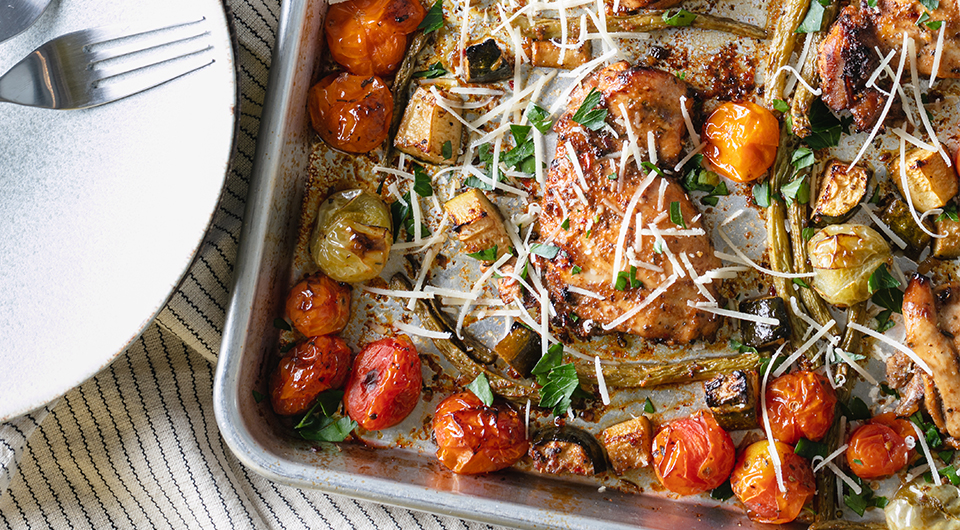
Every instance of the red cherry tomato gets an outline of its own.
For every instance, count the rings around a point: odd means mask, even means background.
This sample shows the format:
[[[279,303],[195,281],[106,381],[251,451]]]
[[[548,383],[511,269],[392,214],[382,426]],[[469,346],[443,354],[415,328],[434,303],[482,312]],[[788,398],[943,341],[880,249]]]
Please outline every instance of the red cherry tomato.
[[[319,394],[327,390],[341,387],[349,372],[351,352],[343,340],[336,336],[328,335],[312,337],[294,347],[280,362],[276,370],[271,374],[270,381],[271,402],[275,412],[282,415],[294,415],[306,412],[313,404]]]
[[[718,424],[712,415],[701,411],[691,417],[670,421],[661,427],[653,442],[653,463],[658,479],[670,491],[684,495],[694,494],[712,490],[721,485],[729,476],[735,460],[735,449],[731,438]]]
[[[420,361],[415,347],[406,336],[401,335],[396,338],[388,337],[369,344],[357,355],[345,390],[344,401],[347,414],[367,431],[384,430],[399,423],[415,408],[420,396],[422,380]]]
[[[308,337],[338,333],[346,326],[350,315],[350,287],[346,284],[340,283],[320,273],[316,273],[305,278],[291,290],[286,301],[286,313],[298,331]]]
[[[381,79],[375,76],[361,76],[347,73],[329,75],[311,88],[308,97],[308,108],[312,125],[324,141],[333,147],[349,153],[365,153],[374,149],[384,141],[388,134],[393,112],[393,96]]]
[[[778,377],[768,385],[765,402],[774,438],[785,443],[794,444],[802,437],[815,441],[821,439],[833,423],[837,401],[836,394],[825,378],[819,374],[809,371],[798,371]]]
[[[384,76],[394,73],[402,62],[407,44],[407,35],[414,32],[427,13],[418,0],[351,0],[330,6],[325,23],[328,47],[334,60],[355,74],[368,76],[372,74]]]
[[[850,469],[859,477],[865,479],[872,479],[884,477],[894,474],[906,465],[910,456],[910,451],[906,445],[905,438],[893,428],[881,422],[871,422],[861,426],[853,432],[848,442],[846,457]]]
[[[473,392],[462,392],[447,397],[438,404],[433,422],[434,435],[438,446],[437,456],[442,464],[456,473],[465,474],[477,474],[495,471],[511,466],[526,454],[529,444],[526,438],[524,423],[515,409],[505,402],[497,400],[488,408]]]
[[[703,150],[703,154],[710,168],[717,173],[738,182],[746,183],[759,179],[773,163],[779,143],[780,128],[777,118],[768,110],[754,103],[736,103],[728,102],[723,104],[713,112],[704,125],[704,137],[706,144]]]
[[[776,442],[776,450],[781,463],[782,476],[786,491],[781,493],[777,482],[775,468],[770,454],[768,441],[759,441],[748,446],[741,454],[730,478],[733,492],[746,507],[748,517],[755,521],[772,524],[784,524],[792,521],[797,517],[804,505],[814,494],[816,489],[814,475],[807,460],[795,454],[792,447],[781,442]]]

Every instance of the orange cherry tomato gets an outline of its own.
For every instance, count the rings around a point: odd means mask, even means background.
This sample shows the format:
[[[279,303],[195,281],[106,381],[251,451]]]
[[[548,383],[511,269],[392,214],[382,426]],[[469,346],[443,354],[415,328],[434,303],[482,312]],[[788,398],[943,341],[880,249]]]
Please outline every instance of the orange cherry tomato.
[[[790,444],[795,444],[801,437],[816,441],[822,438],[833,423],[837,402],[836,394],[825,378],[821,375],[810,371],[798,371],[780,376],[768,385],[764,403],[769,417],[772,433],[775,439]]]
[[[697,494],[715,489],[723,483],[729,476],[735,460],[735,449],[729,434],[722,429],[711,414],[701,411],[690,417],[671,421],[662,426],[653,441],[653,463],[658,479],[670,491],[683,495]]]
[[[885,418],[880,421],[872,421],[857,428],[851,435],[846,452],[846,459],[851,470],[859,477],[865,479],[872,479],[884,477],[894,474],[906,465],[910,457],[910,450],[906,447],[905,437],[885,422],[889,419]],[[911,427],[910,435],[914,435]]]
[[[712,113],[704,125],[704,137],[706,144],[702,152],[709,166],[714,172],[741,183],[751,182],[760,178],[773,164],[779,143],[780,128],[777,118],[769,111],[755,103],[736,103],[728,102],[723,104]]]
[[[369,344],[357,355],[345,390],[344,401],[347,414],[366,430],[371,431],[386,429],[403,421],[415,407],[420,397],[422,378],[419,356],[415,347],[406,335],[395,338],[387,337]]]
[[[496,471],[513,465],[527,453],[529,444],[526,438],[524,423],[516,410],[504,401],[496,400],[488,408],[473,392],[461,392],[447,397],[438,404],[433,421],[433,431],[438,446],[437,457],[444,466],[459,474],[478,474]]]
[[[393,113],[393,96],[381,79],[375,76],[361,76],[348,73],[330,74],[311,88],[308,97],[308,108],[312,125],[324,141],[333,147],[349,153],[365,153],[374,149],[386,139]]]
[[[294,347],[287,355],[282,358],[276,370],[272,373],[269,381],[271,402],[275,412],[281,415],[294,415],[306,412],[313,404],[319,394],[327,390],[341,387],[349,372],[351,352],[343,340],[337,336],[328,335],[312,337]]]
[[[337,282],[321,273],[316,273],[305,278],[291,289],[285,304],[286,314],[298,331],[308,337],[338,333],[346,326],[350,315],[350,296],[351,288],[346,284]]]
[[[351,0],[330,6],[326,20],[326,39],[333,59],[354,74],[369,76],[373,74],[384,76],[394,73],[402,61],[406,50],[408,34],[414,32],[427,13],[418,0]]]
[[[900,436],[905,439],[909,436],[917,437],[912,422],[903,418],[898,418],[895,412],[888,412],[883,414],[878,415],[871,418],[870,423],[875,423],[885,425],[891,428]],[[910,453],[911,456],[917,452],[911,448]]]
[[[746,506],[748,517],[755,521],[772,524],[784,524],[792,521],[797,517],[804,505],[814,494],[816,489],[814,475],[808,461],[795,453],[791,446],[778,441],[774,444],[781,463],[782,477],[786,492],[781,492],[777,482],[774,464],[770,454],[768,441],[759,441],[748,446],[741,454],[730,478],[732,489],[737,498]]]

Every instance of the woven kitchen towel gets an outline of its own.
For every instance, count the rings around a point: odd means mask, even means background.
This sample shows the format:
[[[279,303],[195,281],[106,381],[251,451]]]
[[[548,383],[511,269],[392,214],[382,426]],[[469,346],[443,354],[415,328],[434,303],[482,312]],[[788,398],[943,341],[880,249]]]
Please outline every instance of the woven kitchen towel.
[[[220,204],[197,257],[183,282],[152,326],[109,367],[53,404],[0,426],[0,529],[43,528],[97,529],[110,528],[232,529],[253,528],[422,528],[429,529],[490,528],[484,525],[277,485],[249,472],[234,458],[218,433],[212,406],[213,366],[219,348],[243,212],[278,19],[280,0],[228,0],[239,44],[237,59],[241,94],[237,150]]]

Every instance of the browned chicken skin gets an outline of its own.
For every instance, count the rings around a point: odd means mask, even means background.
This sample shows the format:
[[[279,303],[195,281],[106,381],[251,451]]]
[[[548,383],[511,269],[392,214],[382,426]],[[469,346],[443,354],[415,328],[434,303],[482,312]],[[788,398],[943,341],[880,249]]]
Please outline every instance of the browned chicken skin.
[[[619,170],[620,157],[603,157],[627,147],[627,131],[621,106],[627,111],[633,133],[640,139],[641,155],[645,161],[648,130],[655,133],[659,160],[674,161],[681,155],[686,129],[679,102],[684,95],[689,112],[693,113],[693,90],[670,73],[652,69],[631,67],[622,61],[600,71],[573,92],[567,112],[554,125],[559,137],[556,155],[547,178],[540,221],[541,238],[562,249],[555,260],[542,260],[543,276],[559,315],[574,313],[584,321],[592,321],[595,332],[642,302],[675,271],[667,255],[656,252],[654,236],[645,234],[636,249],[635,219],[626,234],[623,249],[635,247],[635,259],[662,269],[662,273],[637,266],[636,277],[643,286],[616,290],[613,285],[615,255],[623,215],[636,191],[650,171],[639,172],[635,160],[628,161],[622,183],[608,177]],[[687,302],[707,302],[695,285],[687,272],[633,317],[612,329],[678,345],[713,334],[719,326],[719,317],[690,307]],[[677,229],[666,212],[672,202],[677,202],[688,229],[702,228],[696,208],[678,184],[655,175],[640,196],[632,216],[641,213],[645,230],[655,219],[658,230]],[[686,254],[698,275],[721,266],[707,235],[667,236],[663,240],[679,262],[681,254]],[[618,134],[606,130],[590,131],[571,120],[586,94],[594,87],[603,95],[600,106],[608,111],[607,122]],[[584,187],[567,153],[566,142],[572,146],[587,183]],[[570,285],[603,296],[602,300],[570,291]],[[625,251],[619,270],[631,271]],[[579,188],[588,204],[583,205],[575,188]],[[706,284],[714,298],[718,298],[714,285]],[[665,181],[662,202],[660,196],[661,182]],[[565,219],[570,225],[563,229]]]

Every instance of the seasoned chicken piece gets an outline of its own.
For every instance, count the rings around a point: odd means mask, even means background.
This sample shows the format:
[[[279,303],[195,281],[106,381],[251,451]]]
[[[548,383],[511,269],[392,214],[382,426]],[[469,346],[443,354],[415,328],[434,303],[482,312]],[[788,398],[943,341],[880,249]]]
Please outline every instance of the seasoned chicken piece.
[[[652,69],[632,67],[621,61],[588,78],[572,95],[568,110],[554,125],[559,135],[557,150],[547,178],[540,220],[541,240],[561,249],[553,260],[540,260],[546,285],[559,315],[576,314],[580,320],[593,322],[592,330],[618,331],[679,345],[714,334],[719,325],[719,317],[691,306],[709,300],[694,283],[684,263],[688,261],[698,276],[721,266],[692,202],[679,185],[646,169],[638,170],[639,162],[649,159],[646,150],[648,131],[655,135],[659,160],[674,161],[681,155],[686,127],[680,107],[682,96],[692,115],[694,95],[690,87],[670,73]],[[602,94],[600,106],[609,112],[605,122],[617,133],[604,128],[592,132],[571,119],[592,87]],[[623,176],[618,178],[620,158],[605,155],[629,149],[629,136],[638,139],[641,161],[628,160]],[[669,211],[674,202],[673,211],[682,217],[685,228],[672,223]],[[719,300],[715,286],[709,283],[700,288]],[[614,321],[633,309],[635,315],[613,326]],[[616,288],[617,273],[622,271],[620,290]],[[644,229],[637,234],[637,215]],[[617,270],[614,266],[618,254],[622,256]]]
[[[878,0],[876,10],[871,10],[877,36],[881,42],[881,50],[886,53],[901,46],[904,32],[916,42],[918,71],[921,76],[929,76],[932,71],[939,33],[939,29],[934,29],[924,22],[917,23],[926,12],[929,16],[928,22],[942,21],[944,33],[943,47],[937,74],[937,78],[960,78],[960,41],[957,40],[960,35],[960,3],[956,0],[939,0],[937,9],[929,10],[916,0]],[[860,8],[867,9],[865,2]]]
[[[952,438],[960,438],[960,363],[957,351],[956,334],[960,329],[956,315],[956,309],[952,308],[946,310],[947,320],[938,320],[938,313],[930,279],[916,274],[911,280],[904,295],[903,313],[906,330],[907,345],[929,366],[932,372],[932,385],[927,381],[924,390],[924,397],[927,408],[936,424],[947,432]],[[939,396],[939,407],[930,402]],[[951,289],[949,298],[955,297]],[[947,299],[943,305],[946,306],[951,300]],[[952,300],[955,305],[958,300]]]

